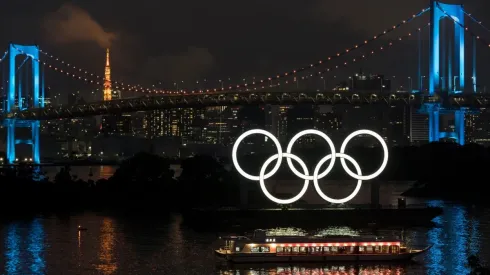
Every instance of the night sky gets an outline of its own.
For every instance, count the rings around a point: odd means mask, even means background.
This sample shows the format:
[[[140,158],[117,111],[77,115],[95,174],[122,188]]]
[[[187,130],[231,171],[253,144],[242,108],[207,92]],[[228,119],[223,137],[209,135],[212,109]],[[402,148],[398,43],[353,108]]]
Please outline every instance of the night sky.
[[[9,41],[21,44],[38,43],[42,49],[97,74],[103,75],[105,48],[110,47],[112,51],[112,62],[113,78],[135,84],[141,83],[149,85],[156,82],[170,83],[177,80],[194,80],[267,76],[309,64],[357,44],[419,11],[430,4],[428,0],[371,0],[310,0],[306,1],[278,0],[232,0],[190,0],[168,1],[156,0],[122,1],[111,0],[57,1],[24,0],[20,1],[5,1],[0,8],[0,48],[7,48]],[[415,39],[396,44],[391,50],[358,64],[341,70],[336,75],[345,75],[362,69],[369,72],[402,77],[416,76],[417,44]],[[464,7],[490,27],[489,1],[467,0]],[[428,14],[384,38],[385,40],[403,35],[429,22]],[[488,60],[490,50],[478,44],[479,60]],[[48,80],[52,86],[66,85],[62,75]],[[478,33],[490,40],[490,33],[474,24],[470,24]],[[490,71],[490,67],[480,63],[480,80],[485,70]],[[384,43],[379,41],[350,58]],[[422,37],[428,40],[428,28]]]

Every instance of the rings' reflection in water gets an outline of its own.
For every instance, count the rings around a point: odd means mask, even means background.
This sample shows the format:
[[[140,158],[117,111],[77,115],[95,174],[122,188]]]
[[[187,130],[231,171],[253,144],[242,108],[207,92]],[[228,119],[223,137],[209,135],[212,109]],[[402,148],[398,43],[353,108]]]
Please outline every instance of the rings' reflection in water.
[[[318,265],[282,265],[257,265],[253,266],[249,265],[220,267],[220,270],[218,274],[223,275],[401,275],[405,274],[405,265],[391,265],[369,264],[352,265],[346,264]]]

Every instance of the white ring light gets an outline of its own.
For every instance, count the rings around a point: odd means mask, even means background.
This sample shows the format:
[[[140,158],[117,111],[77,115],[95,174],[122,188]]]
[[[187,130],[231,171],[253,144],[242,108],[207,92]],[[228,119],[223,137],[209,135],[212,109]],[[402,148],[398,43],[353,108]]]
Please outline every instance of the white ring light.
[[[279,204],[290,204],[300,199],[306,192],[310,181],[306,179],[303,187],[299,194],[292,198],[288,199],[279,199],[270,194],[266,188],[264,180],[265,179],[264,174],[266,169],[271,162],[280,156],[277,153],[265,161],[260,171],[259,178],[260,186],[263,192],[270,200]],[[293,159],[299,163],[303,170],[306,175],[308,175],[308,171],[306,165],[300,158],[295,155],[287,153],[283,153],[281,156]]]
[[[313,180],[314,186],[317,193],[325,200],[332,203],[344,203],[349,201],[357,195],[360,190],[363,180],[370,180],[380,175],[387,165],[388,159],[388,148],[381,136],[374,132],[369,130],[358,130],[349,135],[343,142],[339,153],[335,153],[335,148],[331,139],[325,134],[317,130],[305,130],[300,132],[293,137],[288,145],[286,153],[282,153],[282,148],[277,138],[269,132],[258,129],[254,129],[246,132],[237,139],[233,147],[232,154],[232,161],[239,174],[248,179],[260,182],[260,186],[266,197],[275,202],[281,204],[290,204],[300,199],[306,192],[310,180]],[[262,134],[270,138],[274,142],[279,152],[267,159],[261,168],[259,176],[254,176],[247,173],[238,165],[237,152],[239,144],[247,137],[253,134]],[[363,176],[359,164],[350,156],[344,153],[349,141],[354,137],[359,135],[370,135],[376,138],[382,145],[384,155],[382,163],[379,169],[371,175]],[[298,195],[290,199],[279,199],[270,194],[265,187],[265,180],[271,177],[279,170],[283,157],[286,157],[288,165],[293,173],[297,176],[305,180],[304,186]],[[291,154],[292,147],[297,139],[308,134],[314,134],[323,138],[330,147],[331,153],[320,160],[316,167],[312,176],[308,176],[308,171],[306,165],[298,156]],[[326,176],[333,168],[336,157],[340,157],[342,166],[348,175],[358,180],[355,190],[348,196],[342,199],[334,199],[329,197],[322,192],[319,186],[318,180]],[[298,161],[305,174],[301,174],[292,164],[291,159]],[[278,159],[277,163],[269,173],[265,174],[265,171],[270,164],[274,159]],[[357,175],[347,167],[345,160],[351,161],[357,171]],[[320,167],[331,158],[331,162],[323,173],[319,174]]]
[[[387,146],[385,142],[381,136],[375,132],[370,130],[359,130],[352,133],[347,137],[345,139],[341,146],[340,153],[345,154],[345,150],[348,142],[353,138],[359,135],[370,135],[376,138],[381,144],[384,153],[384,157],[382,163],[380,167],[377,171],[372,174],[367,176],[363,176],[360,174],[357,175],[350,170],[346,164],[344,158],[341,159],[342,168],[343,167],[347,174],[356,179],[361,180],[370,180],[380,175],[387,166],[388,158],[388,150]]]
[[[265,175],[263,179],[268,179],[277,172],[280,167],[282,160],[282,149],[278,139],[271,133],[264,130],[258,129],[253,129],[255,130],[250,130],[242,134],[236,141],[233,147],[232,152],[232,160],[238,172],[244,177],[251,180],[256,181],[260,180],[259,176],[253,176],[247,173],[239,166],[237,158],[237,153],[238,147],[242,140],[251,135],[256,134],[262,134],[270,138],[274,143],[278,151],[278,161],[272,170],[272,171]]]
[[[335,156],[335,147],[331,139],[324,133],[317,130],[304,130],[293,137],[288,144],[286,152],[291,154],[292,148],[297,139],[305,135],[312,134],[317,135],[323,138],[327,143],[330,148],[331,154]],[[308,176],[300,173],[294,166],[290,158],[287,158],[287,162],[289,167],[294,174],[299,177],[303,179],[313,180],[315,176]],[[319,180],[324,177],[332,170],[335,163],[335,157],[334,157],[325,171],[321,174],[317,176]]]
[[[347,202],[354,198],[360,190],[362,184],[362,180],[358,180],[356,187],[350,195],[345,198],[341,199],[334,199],[329,197],[323,193],[320,187],[318,182],[319,176],[317,176],[320,169],[323,164],[328,160],[332,158],[332,155],[328,155],[320,160],[315,169],[313,175],[313,181],[316,192],[325,200],[332,203],[337,203],[339,204]],[[355,167],[358,174],[361,175],[361,169],[357,162],[351,157],[342,153],[337,153],[335,157],[339,157],[342,159],[346,159],[350,161]]]

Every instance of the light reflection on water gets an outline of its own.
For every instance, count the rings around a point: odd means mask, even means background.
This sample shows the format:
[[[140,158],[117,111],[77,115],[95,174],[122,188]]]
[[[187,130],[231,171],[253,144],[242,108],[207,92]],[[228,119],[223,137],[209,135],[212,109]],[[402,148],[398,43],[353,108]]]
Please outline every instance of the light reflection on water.
[[[5,268],[6,274],[10,275],[25,274],[38,275],[45,274],[45,261],[44,257],[45,249],[44,236],[42,220],[38,219],[34,219],[28,224],[23,225],[19,223],[10,223],[5,229],[6,236],[4,246]]]
[[[44,274],[45,265],[45,261],[43,256],[44,250],[44,234],[42,222],[40,219],[35,219],[32,223],[30,227],[28,250],[32,258],[32,262],[30,266],[30,270],[32,275],[39,275]]]
[[[478,254],[483,262],[490,257],[490,210],[476,210],[432,200],[430,204],[444,207],[444,214],[433,220],[438,226],[427,229],[421,228],[401,230],[375,230],[371,229],[357,230],[360,234],[399,235],[404,234],[410,245],[416,248],[434,245],[416,265],[390,265],[364,264],[360,266],[348,265],[296,265],[217,267],[212,251],[218,234],[197,232],[183,224],[180,216],[174,216],[169,220],[154,216],[136,221],[122,217],[118,218],[88,213],[63,219],[55,217],[34,219],[30,221],[0,224],[0,274],[10,275],[41,274],[103,274],[107,275],[124,274],[178,274],[191,275],[224,274],[242,275],[251,274],[373,274],[433,274],[456,275],[467,274],[468,270],[465,264],[469,255]],[[324,228],[323,232],[350,232],[354,230],[348,227]],[[80,232],[75,229],[80,223],[89,230]]]
[[[224,270],[220,270],[218,274],[223,275],[402,275],[407,274],[404,267],[400,266],[380,265],[368,266],[336,265],[331,265],[329,266],[312,267],[292,266],[284,266],[260,268],[249,268]]]
[[[17,273],[21,266],[20,257],[20,237],[18,234],[18,229],[16,224],[10,224],[6,229],[7,236],[6,237],[5,256],[6,262],[5,266],[5,270],[9,275],[12,274],[12,275]]]
[[[426,256],[427,267],[430,274],[468,274],[470,271],[466,265],[468,257],[472,255],[478,255],[484,263],[487,260],[489,255],[480,255],[480,246],[490,246],[488,236],[488,220],[485,220],[486,225],[484,238],[479,231],[480,222],[475,215],[470,215],[468,210],[465,207],[456,205],[450,206],[445,205],[442,201],[431,201],[430,205],[444,207],[444,213],[433,220],[437,227],[432,228],[427,232],[428,239],[428,243],[433,246]]]
[[[112,218],[103,218],[103,219],[100,231],[100,245],[99,258],[100,264],[96,265],[96,269],[100,271],[105,275],[110,275],[114,274],[117,270],[117,263],[113,251],[115,247],[115,231]]]
[[[115,172],[119,166],[110,166],[96,165],[94,166],[74,166],[70,167],[70,172],[72,176],[76,176],[78,178],[86,181],[90,179],[96,181],[102,179],[107,179],[112,176]],[[53,166],[46,166],[48,167],[43,167],[43,171],[46,172],[46,176],[51,180],[53,180],[62,167],[61,166],[57,167]],[[179,176],[182,170],[180,165],[171,165],[170,169],[175,170],[175,177]]]

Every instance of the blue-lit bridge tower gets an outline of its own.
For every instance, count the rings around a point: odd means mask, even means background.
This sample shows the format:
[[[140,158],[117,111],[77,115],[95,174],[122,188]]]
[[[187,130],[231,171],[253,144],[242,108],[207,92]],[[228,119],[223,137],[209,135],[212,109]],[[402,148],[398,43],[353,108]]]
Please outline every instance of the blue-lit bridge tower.
[[[24,110],[30,108],[40,108],[44,107],[44,91],[43,87],[44,83],[41,83],[40,74],[39,47],[34,45],[24,45],[10,44],[8,54],[8,75],[6,92],[3,109],[5,115],[16,110]],[[4,125],[7,131],[6,148],[6,160],[8,164],[13,164],[16,160],[16,144],[28,144],[32,146],[32,162],[36,164],[40,164],[40,146],[39,141],[40,121],[36,120],[22,120],[14,118],[8,118],[4,120]],[[30,128],[31,132],[31,137],[27,139],[16,139],[16,131],[19,128]],[[22,70],[29,59],[31,60],[31,71]],[[16,56],[26,56],[20,64],[16,64]]]
[[[461,93],[465,92],[465,34],[464,25],[465,13],[462,5],[450,4],[442,3],[436,0],[431,0],[430,13],[430,26],[431,30],[430,37],[429,70],[429,87],[428,92],[429,97],[447,97],[448,95]],[[464,108],[456,109],[446,109],[438,103],[429,103],[425,103],[421,111],[429,115],[429,142],[435,142],[445,138],[455,139],[458,144],[464,145],[465,140],[464,129],[465,114],[468,110]],[[454,23],[454,43],[451,50],[451,43],[441,42],[441,20],[447,18]],[[439,120],[441,114],[449,114],[454,115],[454,132],[440,132],[440,125]],[[476,63],[473,57],[473,92],[476,92]]]

